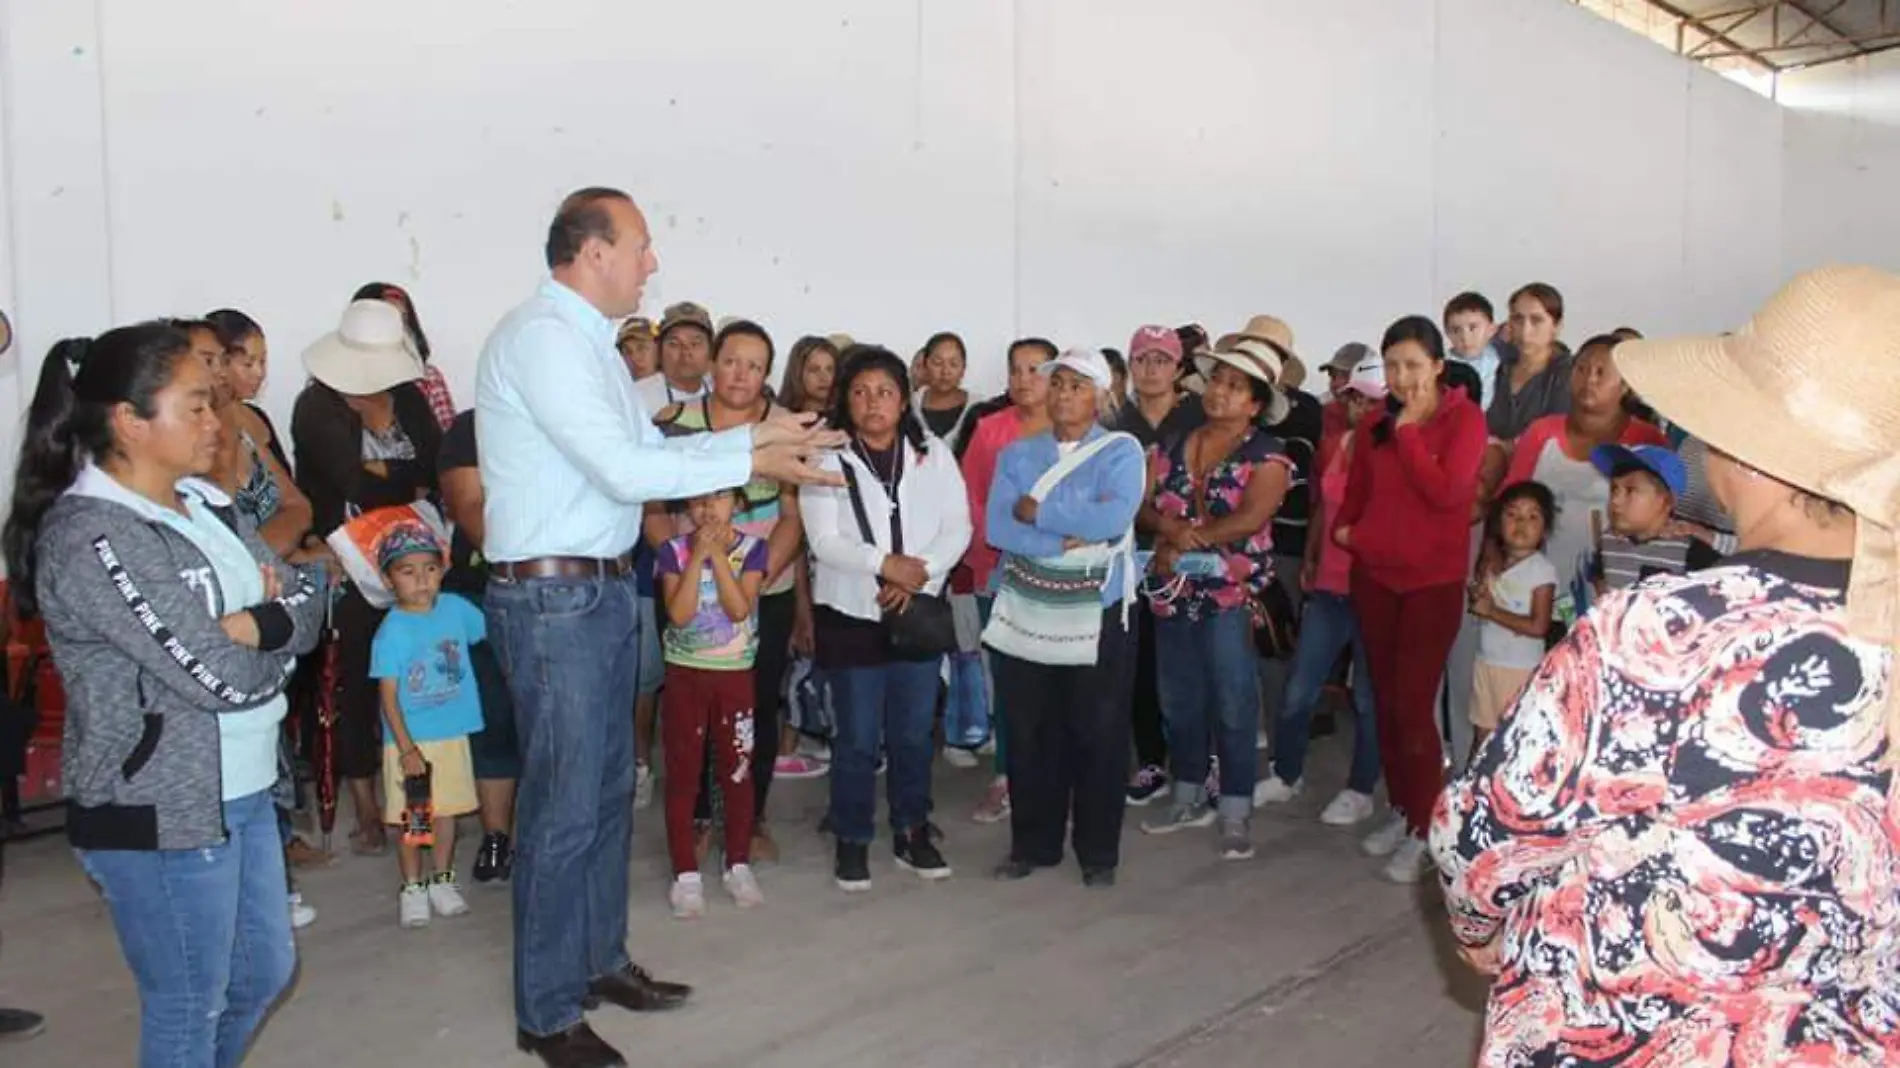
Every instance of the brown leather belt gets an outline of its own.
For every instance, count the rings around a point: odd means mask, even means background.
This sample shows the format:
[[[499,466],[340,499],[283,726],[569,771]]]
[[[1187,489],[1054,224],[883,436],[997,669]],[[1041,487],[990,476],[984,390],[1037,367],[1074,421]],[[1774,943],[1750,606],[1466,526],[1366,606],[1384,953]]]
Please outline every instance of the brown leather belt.
[[[510,562],[490,562],[491,575],[504,581],[517,581],[552,578],[578,578],[593,579],[626,576],[632,572],[633,564],[631,553],[610,559],[560,556],[535,558]]]

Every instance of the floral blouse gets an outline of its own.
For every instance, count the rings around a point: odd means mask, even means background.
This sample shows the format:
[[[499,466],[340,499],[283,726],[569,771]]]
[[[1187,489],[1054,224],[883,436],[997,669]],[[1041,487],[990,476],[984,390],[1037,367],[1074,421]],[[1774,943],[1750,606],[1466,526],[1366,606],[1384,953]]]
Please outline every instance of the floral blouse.
[[[1206,521],[1224,518],[1238,511],[1246,489],[1260,464],[1272,462],[1286,465],[1290,476],[1293,466],[1279,438],[1255,427],[1224,460],[1210,470],[1203,486],[1195,486],[1185,455],[1190,434],[1183,434],[1150,450],[1151,504],[1161,516]],[[1183,576],[1178,596],[1150,598],[1155,616],[1169,618],[1178,615],[1193,622],[1217,612],[1243,607],[1273,580],[1271,521],[1251,537],[1215,547],[1224,569],[1214,576]]]
[[[1893,654],[1845,634],[1845,564],[1753,551],[1705,572],[1654,579],[1604,598],[1546,659],[1470,769],[1443,796],[1430,834],[1456,936],[1496,962],[1480,1065],[1813,1066],[1900,1062],[1900,807],[1890,808],[1884,720]]]

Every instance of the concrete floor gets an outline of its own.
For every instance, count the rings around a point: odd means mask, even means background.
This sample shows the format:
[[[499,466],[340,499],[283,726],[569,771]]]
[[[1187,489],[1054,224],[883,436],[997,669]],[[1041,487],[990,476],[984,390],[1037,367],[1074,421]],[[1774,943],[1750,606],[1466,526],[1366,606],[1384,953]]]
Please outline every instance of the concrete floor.
[[[1318,744],[1309,792],[1288,809],[1255,818],[1256,860],[1223,864],[1207,831],[1154,839],[1140,834],[1131,810],[1118,888],[1085,892],[1072,868],[1005,885],[986,875],[1007,848],[1006,827],[979,827],[965,818],[986,780],[982,772],[936,767],[939,807],[955,878],[932,886],[891,868],[886,842],[875,847],[871,893],[847,897],[829,882],[830,842],[815,833],[825,782],[786,783],[773,794],[785,862],[761,873],[768,907],[742,915],[716,895],[703,922],[679,923],[666,914],[663,836],[656,810],[637,817],[632,934],[636,959],[663,975],[699,984],[692,1008],[661,1017],[597,1011],[593,1025],[638,1063],[683,1068],[763,1066],[1179,1068],[1469,1064],[1475,1049],[1484,986],[1451,956],[1433,891],[1385,884],[1350,834],[1321,826],[1313,817],[1340,780],[1344,737]],[[405,1062],[476,1068],[531,1065],[512,1049],[507,893],[471,888],[472,915],[411,933],[395,926],[394,861],[352,858],[303,879],[321,919],[299,936],[303,967],[292,994],[267,1025],[248,1064],[265,1068],[311,1068]],[[7,1068],[131,1064],[137,1031],[137,1002],[102,906],[58,839],[12,846],[0,916],[0,1001],[44,1011],[50,1024],[41,1038],[0,1051]]]

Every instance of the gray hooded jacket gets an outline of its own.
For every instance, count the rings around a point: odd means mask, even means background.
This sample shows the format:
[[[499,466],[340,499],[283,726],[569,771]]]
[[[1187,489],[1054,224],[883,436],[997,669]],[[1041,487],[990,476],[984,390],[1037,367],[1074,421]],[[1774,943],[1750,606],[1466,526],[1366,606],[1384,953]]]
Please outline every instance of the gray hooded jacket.
[[[295,656],[313,648],[323,625],[325,599],[310,577],[282,562],[214,485],[193,480],[181,483],[181,492],[196,495],[236,529],[257,561],[276,568],[284,596],[249,609],[258,626],[262,649],[238,645],[227,636],[218,620],[230,612],[207,559],[186,537],[124,498],[126,491],[90,467],[76,486],[50,508],[39,533],[36,593],[66,697],[62,762],[69,839],[76,848],[110,850],[188,849],[218,844],[228,837],[222,816],[220,736],[216,714],[254,709],[282,693]]]

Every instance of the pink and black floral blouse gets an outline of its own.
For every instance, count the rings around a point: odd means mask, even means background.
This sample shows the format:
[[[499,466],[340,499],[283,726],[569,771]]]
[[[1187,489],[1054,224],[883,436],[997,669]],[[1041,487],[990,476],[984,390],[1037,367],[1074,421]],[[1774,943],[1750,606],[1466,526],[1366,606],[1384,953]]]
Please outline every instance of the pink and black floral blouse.
[[[1160,516],[1208,521],[1227,517],[1239,509],[1245,492],[1260,465],[1277,462],[1292,470],[1292,463],[1278,437],[1254,427],[1225,459],[1212,468],[1201,486],[1193,481],[1185,456],[1188,434],[1155,446],[1150,452],[1151,503]],[[1271,522],[1250,538],[1215,547],[1224,567],[1219,575],[1186,577],[1178,596],[1151,600],[1156,617],[1181,617],[1194,622],[1213,613],[1243,607],[1273,579]]]
[[[1442,797],[1430,835],[1456,936],[1497,963],[1480,1063],[1498,1068],[1523,1065],[1792,1066],[1900,1063],[1900,810],[1891,801],[1885,723],[1892,654],[1845,633],[1846,563],[1749,552],[1708,571],[1651,580],[1603,599],[1546,660],[1469,770]]]

